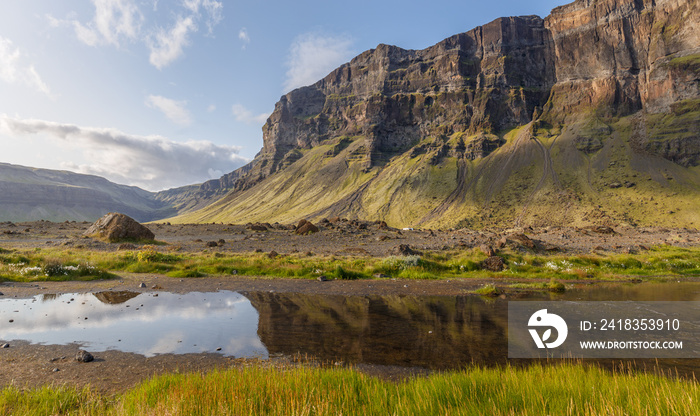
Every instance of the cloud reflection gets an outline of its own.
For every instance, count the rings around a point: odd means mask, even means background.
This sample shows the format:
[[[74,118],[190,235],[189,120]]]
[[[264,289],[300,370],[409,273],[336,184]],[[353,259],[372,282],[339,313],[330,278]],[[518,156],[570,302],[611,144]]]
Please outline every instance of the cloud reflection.
[[[54,296],[38,296],[32,299],[9,299],[0,301],[0,337],[3,341],[22,340],[42,344],[61,344],[78,343],[93,351],[102,351],[113,349],[150,356],[166,353],[185,353],[214,352],[220,347],[223,354],[238,357],[267,356],[267,351],[257,335],[258,313],[247,298],[236,292],[202,293],[196,292],[185,294],[160,293],[156,298],[152,293],[141,294],[122,303],[112,304],[102,302],[96,294],[66,294]]]

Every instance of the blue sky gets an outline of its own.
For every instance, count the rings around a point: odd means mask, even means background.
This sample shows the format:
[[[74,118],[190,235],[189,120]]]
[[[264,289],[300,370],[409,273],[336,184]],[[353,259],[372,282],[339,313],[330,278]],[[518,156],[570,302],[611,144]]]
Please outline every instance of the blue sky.
[[[0,7],[0,152],[0,162],[96,174],[116,182],[156,190],[201,182],[231,171],[252,159],[262,146],[262,125],[280,97],[293,88],[312,83],[361,52],[383,43],[420,50],[456,33],[464,32],[501,16],[537,14],[543,17],[563,1],[542,0],[526,2],[513,0],[408,2],[376,0],[351,2],[304,0],[293,1],[159,0],[2,0]]]

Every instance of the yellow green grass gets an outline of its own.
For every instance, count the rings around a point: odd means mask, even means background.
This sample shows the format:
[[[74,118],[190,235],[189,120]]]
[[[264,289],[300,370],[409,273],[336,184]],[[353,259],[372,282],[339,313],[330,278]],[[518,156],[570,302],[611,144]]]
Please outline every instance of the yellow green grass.
[[[351,369],[299,367],[291,368],[273,368],[257,366],[216,371],[205,374],[173,374],[156,377],[116,396],[106,397],[88,389],[52,388],[24,391],[11,387],[0,392],[0,415],[43,415],[47,414],[80,415],[327,415],[600,415],[683,415],[700,414],[700,391],[697,381],[673,378],[644,373],[611,372],[595,367],[576,364],[553,366],[536,365],[523,369],[511,367],[499,368],[476,368],[412,378],[399,382],[385,381]]]
[[[62,250],[56,249],[12,250],[0,254],[0,280],[77,280],[110,278],[110,272],[157,273],[179,278],[190,277],[238,275],[252,276],[315,279],[322,275],[338,279],[369,279],[377,276],[405,279],[497,278],[505,277],[531,279],[578,280],[582,279],[609,280],[636,278],[648,280],[687,276],[700,276],[700,248],[681,248],[669,246],[658,246],[636,254],[593,253],[576,255],[524,253],[514,250],[501,252],[507,269],[497,272],[485,270],[481,264],[486,257],[479,249],[427,252],[420,255],[380,257],[326,256],[310,256],[298,253],[286,255],[270,256],[266,253],[238,253],[216,252],[179,253],[170,247],[144,246],[133,251],[106,252],[81,249]]]

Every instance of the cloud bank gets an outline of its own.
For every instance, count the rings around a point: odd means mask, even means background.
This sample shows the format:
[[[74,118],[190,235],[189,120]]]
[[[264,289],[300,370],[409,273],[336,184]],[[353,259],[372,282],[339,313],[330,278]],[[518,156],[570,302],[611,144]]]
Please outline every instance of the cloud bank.
[[[287,63],[288,69],[284,86],[285,93],[299,87],[313,84],[327,75],[334,69],[346,62],[355,55],[352,46],[353,42],[350,38],[343,36],[324,36],[312,33],[307,33],[296,38],[291,45],[289,57]]]
[[[132,135],[113,129],[86,127],[32,119],[19,119],[0,114],[0,128],[14,135],[46,135],[52,140],[57,140],[62,147],[68,147],[76,152],[81,160],[65,163],[65,168],[82,173],[99,175],[118,183],[133,185],[155,191],[204,181],[217,178],[223,173],[230,172],[247,163],[247,159],[239,156],[240,147],[219,145],[206,141],[198,141],[176,142],[161,136],[144,136]]]

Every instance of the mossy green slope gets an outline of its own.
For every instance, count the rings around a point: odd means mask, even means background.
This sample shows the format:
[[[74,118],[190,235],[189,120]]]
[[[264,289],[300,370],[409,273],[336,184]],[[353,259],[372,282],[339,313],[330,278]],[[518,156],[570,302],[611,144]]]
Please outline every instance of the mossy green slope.
[[[644,126],[658,124],[658,116],[635,115],[609,120],[587,115],[580,121],[564,127],[537,127],[532,123],[502,134],[505,144],[486,157],[473,160],[447,155],[436,160],[430,152],[413,157],[407,152],[396,155],[383,165],[367,169],[352,159],[353,151],[363,144],[363,138],[357,138],[336,156],[331,151],[332,145],[319,146],[305,151],[300,159],[247,190],[233,194],[204,209],[170,220],[177,222],[294,222],[301,218],[314,220],[336,216],[385,221],[395,227],[468,227],[545,225],[628,224],[679,227],[700,225],[700,168],[683,166],[638,148],[639,135]]]

